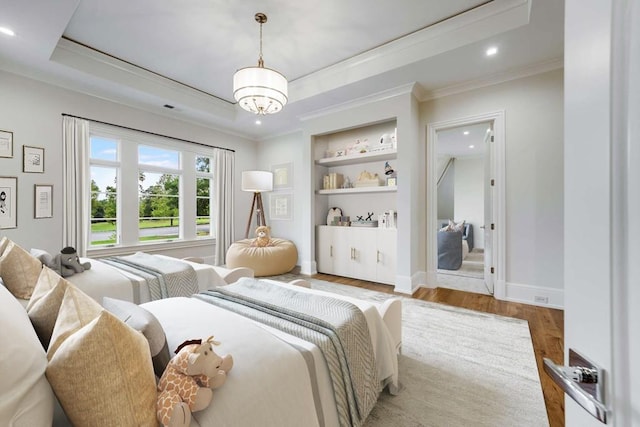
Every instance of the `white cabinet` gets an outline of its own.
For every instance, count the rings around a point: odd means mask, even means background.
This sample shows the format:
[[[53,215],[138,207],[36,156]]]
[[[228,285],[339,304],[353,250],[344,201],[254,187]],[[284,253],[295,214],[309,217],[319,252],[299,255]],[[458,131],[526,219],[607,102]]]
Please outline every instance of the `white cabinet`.
[[[390,284],[395,284],[396,248],[396,231],[391,229],[366,228],[329,226],[318,226],[316,240],[317,268],[318,272]]]

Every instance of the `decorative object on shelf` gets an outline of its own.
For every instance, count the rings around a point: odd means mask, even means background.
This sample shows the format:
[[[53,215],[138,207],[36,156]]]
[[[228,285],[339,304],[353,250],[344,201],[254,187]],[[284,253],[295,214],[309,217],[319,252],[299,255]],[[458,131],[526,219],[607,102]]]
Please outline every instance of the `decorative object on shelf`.
[[[291,162],[283,164],[272,166],[273,180],[273,186],[274,190],[289,189],[293,187],[293,173],[292,171],[293,167]]]
[[[348,155],[363,154],[369,152],[369,146],[368,139],[364,138],[366,139],[357,139],[354,143],[354,144],[347,147],[346,154]]]
[[[44,148],[27,146],[25,145],[23,148],[23,172],[28,173],[44,173]]]
[[[264,66],[262,50],[262,25],[267,22],[267,16],[263,13],[255,13],[255,19],[260,25],[260,52],[257,66],[253,67],[248,67],[237,70],[233,77],[233,87],[234,97],[240,106],[244,109],[255,114],[262,115],[277,113],[286,105],[288,98],[287,80],[282,74],[272,69],[266,68]]]
[[[397,186],[397,179],[394,175],[394,177],[387,177],[386,180],[386,185],[389,186],[394,187],[392,186]]]
[[[331,223],[327,225],[335,226],[349,226],[351,225],[350,216],[336,216],[331,222]]]
[[[242,171],[242,183],[241,187],[242,191],[252,192],[254,193],[253,200],[247,225],[245,235],[245,239],[248,238],[252,217],[255,208],[257,226],[267,226],[265,218],[261,193],[264,192],[273,190],[273,174],[268,171]]]
[[[367,214],[366,218],[363,216],[357,216],[357,220],[351,222],[351,226],[358,227],[378,227],[378,220],[373,220],[372,218],[374,214],[374,212],[367,212]]]
[[[342,184],[341,188],[344,189],[352,188],[352,185],[350,180],[349,177],[345,177],[344,180],[343,184]]]
[[[335,157],[342,157],[346,155],[346,150],[344,149],[340,149],[335,151]]]
[[[0,130],[0,158],[13,158],[13,132]]]
[[[369,172],[365,170],[360,173],[355,183],[354,182],[354,187],[358,188],[359,187],[365,187],[380,186],[380,180],[378,174],[374,174]]]
[[[334,222],[335,217],[342,217],[342,212],[341,208],[337,207],[333,207],[328,210],[326,225],[332,225],[333,220]]]
[[[389,210],[378,216],[378,228],[386,228],[395,229],[397,226],[397,213],[393,210]]]
[[[292,220],[292,207],[293,209],[292,199],[293,195],[289,193],[271,193],[270,196],[270,216],[271,220]]]
[[[17,177],[0,177],[0,229],[17,228]]]
[[[344,178],[342,174],[336,173],[331,173],[324,176],[323,179],[323,189],[334,189],[343,188]]]
[[[393,168],[391,166],[388,161],[384,164],[385,175],[389,175],[394,176],[395,172]]]
[[[53,189],[53,185],[34,184],[34,219],[49,218],[53,218],[53,200],[52,195]]]

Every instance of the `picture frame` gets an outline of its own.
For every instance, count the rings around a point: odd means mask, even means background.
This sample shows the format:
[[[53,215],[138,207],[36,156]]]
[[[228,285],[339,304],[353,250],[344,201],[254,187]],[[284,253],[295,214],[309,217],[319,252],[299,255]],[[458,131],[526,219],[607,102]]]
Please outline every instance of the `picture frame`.
[[[23,145],[23,173],[44,173],[44,148],[39,147],[35,147]]]
[[[17,208],[18,204],[17,183],[18,177],[0,177],[0,229],[17,228]]]
[[[0,158],[13,158],[13,132],[9,131],[0,130]]]
[[[269,203],[270,211],[270,220],[291,220],[293,207],[292,200],[293,195],[289,193],[270,193],[270,199]]]
[[[387,177],[386,182],[387,186],[397,186],[397,178],[395,177]]]
[[[34,219],[53,218],[53,185],[45,184],[34,184]]]
[[[288,189],[292,188],[293,176],[293,163],[285,163],[281,164],[272,166],[273,180],[273,189],[276,190]]]

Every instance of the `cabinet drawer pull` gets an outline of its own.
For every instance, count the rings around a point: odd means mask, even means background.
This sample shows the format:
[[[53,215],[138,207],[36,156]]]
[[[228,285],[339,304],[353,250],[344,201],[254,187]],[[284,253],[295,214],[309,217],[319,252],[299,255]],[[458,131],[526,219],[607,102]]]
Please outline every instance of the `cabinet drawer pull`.
[[[333,257],[333,247],[334,246],[330,245],[330,257]]]
[[[380,252],[381,251],[377,250],[377,263],[380,263]]]

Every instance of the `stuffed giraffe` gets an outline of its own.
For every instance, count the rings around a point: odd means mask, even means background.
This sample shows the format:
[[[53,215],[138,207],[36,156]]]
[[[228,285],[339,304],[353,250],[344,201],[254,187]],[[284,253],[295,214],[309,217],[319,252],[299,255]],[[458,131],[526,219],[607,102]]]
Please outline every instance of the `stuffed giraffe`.
[[[158,384],[157,419],[164,427],[188,427],[191,421],[191,413],[206,408],[211,402],[213,395],[212,390],[222,386],[226,380],[226,375],[233,365],[233,360],[231,355],[220,356],[213,351],[213,345],[220,345],[211,335],[206,341],[198,340],[187,341],[179,346],[176,350],[176,354],[168,364]]]

